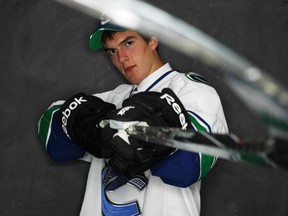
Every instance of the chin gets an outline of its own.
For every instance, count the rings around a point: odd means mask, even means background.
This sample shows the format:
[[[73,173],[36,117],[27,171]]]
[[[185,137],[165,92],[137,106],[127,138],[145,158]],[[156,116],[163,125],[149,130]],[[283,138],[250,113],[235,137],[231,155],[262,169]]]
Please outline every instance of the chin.
[[[141,82],[131,81],[128,80],[130,84],[131,84],[137,85]]]
[[[125,78],[127,79],[129,83],[138,85],[141,81],[140,81],[137,79],[129,78]]]

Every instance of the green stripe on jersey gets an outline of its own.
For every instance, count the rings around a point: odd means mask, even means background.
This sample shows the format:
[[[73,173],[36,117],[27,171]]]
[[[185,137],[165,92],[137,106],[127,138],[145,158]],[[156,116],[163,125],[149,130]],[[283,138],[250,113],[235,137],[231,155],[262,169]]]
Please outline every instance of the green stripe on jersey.
[[[199,180],[203,179],[214,165],[216,161],[216,158],[212,156],[201,153],[199,153],[200,159],[201,161],[200,166],[200,173],[198,179]],[[192,114],[188,113],[189,117],[190,120],[192,124],[196,130],[197,131],[201,131],[208,132],[207,128],[202,125]]]
[[[60,109],[61,105],[57,105],[50,107],[41,117],[39,121],[38,129],[38,133],[42,142],[45,146],[45,148],[47,148],[47,144],[50,134],[51,130],[51,126],[52,120],[54,113]]]

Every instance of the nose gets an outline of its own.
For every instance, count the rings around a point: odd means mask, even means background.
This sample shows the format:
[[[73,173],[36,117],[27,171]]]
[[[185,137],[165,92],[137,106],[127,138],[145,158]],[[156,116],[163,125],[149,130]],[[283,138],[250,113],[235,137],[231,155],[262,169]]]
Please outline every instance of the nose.
[[[118,50],[118,59],[120,63],[123,63],[128,60],[128,56],[126,51],[122,50]]]

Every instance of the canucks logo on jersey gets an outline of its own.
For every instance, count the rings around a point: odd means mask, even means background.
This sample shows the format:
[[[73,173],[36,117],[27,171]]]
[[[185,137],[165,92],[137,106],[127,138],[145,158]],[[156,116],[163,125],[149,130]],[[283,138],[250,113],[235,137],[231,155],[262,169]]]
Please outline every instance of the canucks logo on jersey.
[[[203,83],[205,84],[209,84],[209,82],[202,76],[198,74],[193,72],[188,72],[190,73],[185,74],[186,77],[192,81],[197,82]]]
[[[127,185],[128,187],[132,187],[137,188],[138,191],[142,191],[148,183],[148,179],[143,175],[139,175],[131,179],[127,179],[124,175],[114,170],[110,167],[105,167],[102,172],[102,212],[103,216],[123,216],[125,215],[136,216],[141,214],[141,212],[137,199],[125,202],[126,203],[119,203],[111,201],[108,196],[107,192],[109,191],[113,193],[113,191],[122,186]]]

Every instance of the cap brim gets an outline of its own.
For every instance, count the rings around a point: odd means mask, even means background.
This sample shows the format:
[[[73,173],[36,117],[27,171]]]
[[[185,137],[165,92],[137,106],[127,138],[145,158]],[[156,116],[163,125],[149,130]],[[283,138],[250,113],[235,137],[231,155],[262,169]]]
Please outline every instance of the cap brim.
[[[89,44],[90,49],[94,51],[98,50],[99,49],[103,48],[103,44],[101,39],[103,31],[122,31],[126,30],[125,28],[116,26],[112,26],[114,27],[107,27],[98,29],[98,30],[90,35]]]

